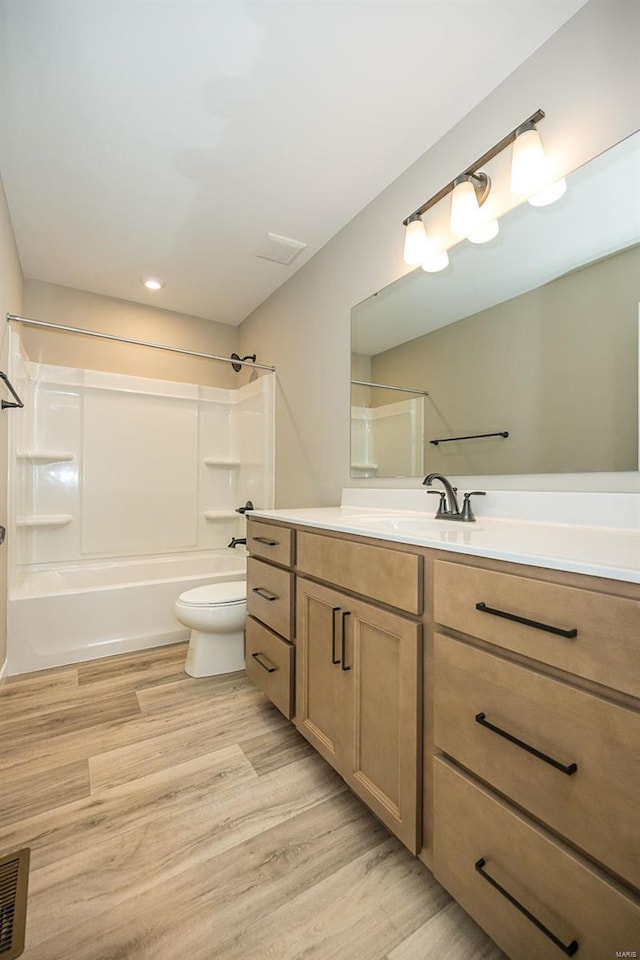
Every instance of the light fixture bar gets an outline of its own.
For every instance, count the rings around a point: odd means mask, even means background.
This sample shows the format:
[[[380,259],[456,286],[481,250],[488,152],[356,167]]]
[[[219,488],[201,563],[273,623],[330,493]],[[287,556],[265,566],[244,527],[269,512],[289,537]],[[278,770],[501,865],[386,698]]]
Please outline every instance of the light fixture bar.
[[[418,208],[402,222],[405,226],[413,219],[421,216],[451,192],[452,192],[457,181],[462,177],[474,174],[508,146],[515,141],[516,137],[526,125],[539,123],[546,116],[542,108],[537,111],[521,123],[448,184]]]

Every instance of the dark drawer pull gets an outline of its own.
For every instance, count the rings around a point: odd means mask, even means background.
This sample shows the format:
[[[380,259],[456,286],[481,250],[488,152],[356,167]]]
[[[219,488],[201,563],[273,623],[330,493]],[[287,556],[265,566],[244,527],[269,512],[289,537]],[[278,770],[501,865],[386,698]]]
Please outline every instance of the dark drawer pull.
[[[568,956],[571,957],[577,953],[579,946],[577,941],[573,940],[570,944],[566,945],[557,937],[514,897],[493,878],[483,870],[487,861],[482,857],[475,864],[476,871],[513,905],[531,922],[543,933],[561,950]]]
[[[332,610],[332,664],[336,665],[340,663],[340,659],[336,657],[336,619],[335,614],[342,608],[338,607],[333,607]]]
[[[475,721],[481,725],[489,729],[528,752],[569,776],[575,773],[578,769],[576,763],[572,763],[567,766],[540,751],[486,720],[486,716],[483,711],[475,716]]]
[[[257,652],[252,654],[252,658],[262,667],[269,673],[276,672],[278,668],[271,663],[261,652]],[[264,659],[259,659],[262,657]]]
[[[351,612],[345,611],[342,614],[342,631],[341,654],[342,662],[341,667],[344,672],[348,671],[352,668],[346,665],[346,633],[345,622],[347,617],[351,616]]]
[[[260,587],[252,588],[252,592],[256,594],[262,598],[268,601],[274,601],[280,598],[278,596],[268,592],[265,588]]]
[[[254,537],[251,539],[255,542],[258,542],[268,546],[276,546],[280,543],[277,541],[271,540],[265,537]]]
[[[497,609],[489,607],[483,602],[479,602],[474,606],[478,611],[500,617],[560,636],[568,638],[575,638],[578,634],[578,630],[574,628],[567,630],[549,625],[513,614]]]

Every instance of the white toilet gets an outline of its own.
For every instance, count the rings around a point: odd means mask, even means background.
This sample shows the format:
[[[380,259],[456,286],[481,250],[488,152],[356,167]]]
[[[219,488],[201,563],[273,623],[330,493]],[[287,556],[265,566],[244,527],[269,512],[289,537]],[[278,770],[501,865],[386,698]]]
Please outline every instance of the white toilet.
[[[175,614],[179,622],[191,629],[185,670],[191,677],[202,677],[229,673],[245,669],[244,632],[246,617],[246,581],[229,582],[215,583],[189,590],[180,595],[175,604]]]

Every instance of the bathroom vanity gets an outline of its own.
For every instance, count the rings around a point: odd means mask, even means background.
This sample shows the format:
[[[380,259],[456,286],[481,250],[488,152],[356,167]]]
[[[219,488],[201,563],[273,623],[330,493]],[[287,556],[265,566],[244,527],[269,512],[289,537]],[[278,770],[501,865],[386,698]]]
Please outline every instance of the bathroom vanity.
[[[595,960],[640,948],[640,845],[638,841],[640,707],[640,576],[633,568],[638,546],[631,532],[557,527],[484,519],[472,533],[420,514],[345,507],[265,512],[247,521],[248,575],[247,671],[253,680],[380,819],[412,851],[513,960],[541,960],[572,954]]]

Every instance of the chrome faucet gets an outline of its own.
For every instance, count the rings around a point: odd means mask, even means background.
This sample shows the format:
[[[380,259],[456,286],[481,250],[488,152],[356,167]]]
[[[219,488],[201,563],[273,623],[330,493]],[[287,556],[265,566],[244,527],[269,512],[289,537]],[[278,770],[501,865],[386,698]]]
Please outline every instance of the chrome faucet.
[[[460,510],[456,495],[457,490],[444,475],[437,473],[431,473],[423,480],[423,485],[431,486],[434,480],[439,480],[444,488],[444,492],[438,491],[427,491],[431,494],[439,495],[440,499],[438,509],[435,515],[435,519],[442,519],[465,522],[475,522],[475,517],[471,507],[470,498],[475,495],[487,495],[482,491],[472,491],[464,494],[464,498],[462,510]]]

